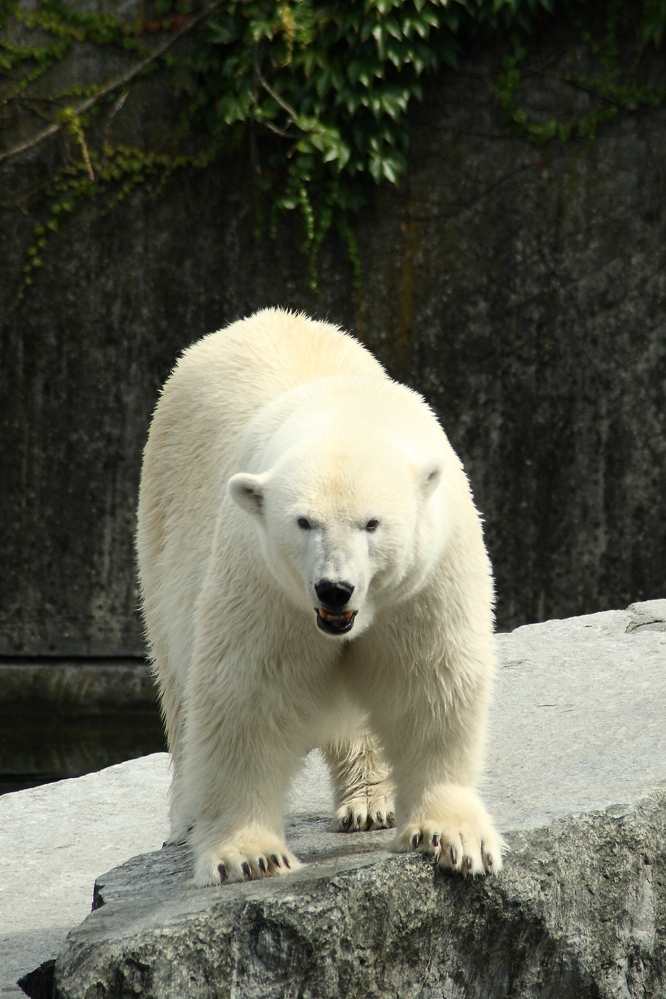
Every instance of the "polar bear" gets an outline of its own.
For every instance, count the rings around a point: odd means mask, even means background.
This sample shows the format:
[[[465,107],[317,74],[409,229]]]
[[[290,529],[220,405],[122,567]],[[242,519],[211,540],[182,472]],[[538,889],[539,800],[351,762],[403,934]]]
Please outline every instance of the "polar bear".
[[[441,867],[471,874],[500,871],[503,844],[474,787],[480,770],[493,668],[493,583],[480,522],[463,469],[431,409],[419,394],[393,381],[360,342],[330,324],[280,309],[265,309],[201,340],[185,351],[162,389],[144,455],[138,515],[137,549],[143,611],[172,757],[171,838],[189,840],[195,857],[195,882],[202,886],[284,873],[301,866],[284,839],[283,812],[289,785],[307,752],[320,746],[330,766],[336,797],[333,828],[343,831],[396,826],[394,848],[431,853]]]

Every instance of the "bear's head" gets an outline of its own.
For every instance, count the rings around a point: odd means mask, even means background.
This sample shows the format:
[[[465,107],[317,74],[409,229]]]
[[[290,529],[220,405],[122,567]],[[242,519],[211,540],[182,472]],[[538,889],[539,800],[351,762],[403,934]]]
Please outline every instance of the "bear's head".
[[[297,427],[288,419],[273,437],[261,463],[268,469],[258,474],[242,473],[232,476],[227,487],[232,500],[255,519],[265,561],[276,581],[296,605],[308,611],[320,631],[333,638],[357,637],[370,626],[378,611],[394,606],[420,589],[447,539],[446,493],[442,480],[445,465],[450,464],[446,438],[429,410],[418,396],[420,420],[411,421],[398,411],[369,411],[365,399],[341,404],[339,391],[332,408],[320,399],[315,413],[300,410]],[[380,385],[404,392],[410,391],[387,381]],[[424,408],[429,432],[423,433]]]

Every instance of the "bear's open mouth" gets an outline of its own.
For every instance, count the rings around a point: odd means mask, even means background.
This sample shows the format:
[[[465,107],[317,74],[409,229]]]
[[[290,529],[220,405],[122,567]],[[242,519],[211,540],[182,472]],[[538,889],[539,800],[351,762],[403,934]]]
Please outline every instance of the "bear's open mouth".
[[[328,634],[337,635],[344,634],[350,631],[353,627],[357,611],[350,610],[340,613],[333,613],[328,611],[321,607],[315,608],[317,619],[317,624],[320,629]]]

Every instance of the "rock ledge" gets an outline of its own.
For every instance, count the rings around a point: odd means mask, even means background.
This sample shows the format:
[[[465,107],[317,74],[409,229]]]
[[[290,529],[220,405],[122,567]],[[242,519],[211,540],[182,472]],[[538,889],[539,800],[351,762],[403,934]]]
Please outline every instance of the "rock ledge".
[[[525,627],[498,637],[500,668],[493,709],[485,796],[511,847],[500,876],[474,880],[439,872],[422,856],[397,856],[389,851],[390,832],[341,835],[326,832],[329,790],[321,759],[312,755],[292,797],[288,833],[289,845],[309,865],[290,877],[202,890],[192,887],[190,858],[184,848],[172,847],[134,858],[96,881],[96,909],[69,937],[54,966],[24,984],[35,999],[48,994],[60,999],[221,999],[331,999],[346,996],[362,999],[491,999],[509,997],[622,999],[666,996],[666,601],[651,601],[628,609]]]

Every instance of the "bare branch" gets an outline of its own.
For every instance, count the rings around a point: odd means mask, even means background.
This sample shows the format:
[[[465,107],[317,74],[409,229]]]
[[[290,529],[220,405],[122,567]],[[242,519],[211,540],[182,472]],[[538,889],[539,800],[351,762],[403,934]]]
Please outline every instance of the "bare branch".
[[[259,62],[258,51],[255,47],[254,59],[256,76],[264,90],[268,93],[289,116],[295,124],[297,117],[297,111],[284,101],[268,83],[265,79],[261,71]]]
[[[77,128],[77,138],[80,144],[88,176],[91,182],[95,182],[95,177],[91,162],[89,153],[82,128]]]
[[[111,112],[110,112],[108,120],[110,122],[122,108],[128,96],[129,96],[130,90],[129,89],[120,95],[120,96],[115,102]]]
[[[62,129],[64,123],[58,123],[51,126],[34,137],[4,153],[0,154],[0,161],[16,156],[32,148],[43,141],[56,134]]]
[[[106,148],[108,145],[110,130],[113,120],[118,113],[119,113],[131,91],[130,89],[126,89],[114,103],[113,107],[107,119],[104,131],[103,146],[105,160],[106,158]]]
[[[148,56],[130,70],[105,86],[94,95],[72,109],[76,116],[86,112],[106,96],[121,87],[125,86],[146,70],[149,66],[157,61],[175,44],[184,36],[204,21],[222,5],[225,0],[213,0],[215,1],[167,41],[157,48]],[[69,122],[63,121],[54,124],[31,138],[9,150],[0,154],[0,162],[7,159],[20,155],[61,131]]]
[[[271,121],[266,120],[261,123],[272,132],[277,135],[284,138],[298,138],[294,134],[279,128],[270,122]]]

